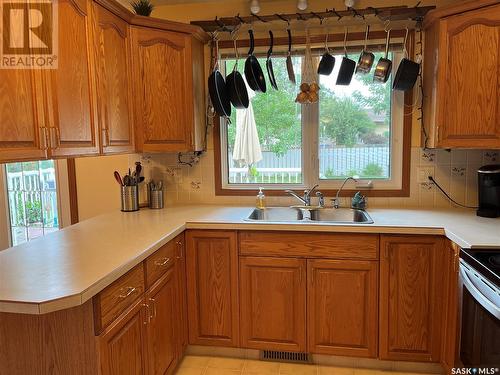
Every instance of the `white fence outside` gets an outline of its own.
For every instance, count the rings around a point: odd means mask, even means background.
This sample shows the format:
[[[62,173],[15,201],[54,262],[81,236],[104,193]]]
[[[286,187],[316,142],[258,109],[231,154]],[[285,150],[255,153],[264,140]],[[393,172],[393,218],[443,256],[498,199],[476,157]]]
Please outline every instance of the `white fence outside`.
[[[319,154],[320,158],[320,176],[324,178],[325,174],[339,176],[347,175],[352,172],[362,175],[363,170],[370,165],[378,165],[382,172],[381,177],[388,177],[390,173],[390,146],[371,146],[343,147],[321,146]],[[278,156],[272,152],[268,151],[262,151],[263,159],[249,172],[248,167],[235,167],[231,166],[229,170],[229,183],[298,183],[302,182],[302,158],[301,149],[292,149],[282,156]],[[232,154],[230,150],[228,157],[231,165],[232,163]]]

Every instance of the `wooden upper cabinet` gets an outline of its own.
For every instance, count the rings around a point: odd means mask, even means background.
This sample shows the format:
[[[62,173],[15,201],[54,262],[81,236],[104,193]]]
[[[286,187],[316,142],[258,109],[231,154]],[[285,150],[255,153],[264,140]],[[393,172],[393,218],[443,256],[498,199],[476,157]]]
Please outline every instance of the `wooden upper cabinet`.
[[[118,319],[97,338],[101,368],[100,374],[105,375],[141,375],[146,374],[145,365],[147,360],[144,342],[144,326],[147,321],[147,317],[143,307],[143,298],[135,303],[125,315]]]
[[[442,270],[443,265],[442,258],[444,250],[442,237],[426,236],[381,236],[380,263],[380,359],[436,362],[440,360],[442,328],[443,299],[444,295],[443,290],[445,282]]]
[[[0,74],[0,163],[11,161],[37,159],[44,158],[46,154],[46,136],[48,136],[43,116],[43,102],[38,99],[42,96],[38,92],[41,88],[41,80],[39,72],[27,70],[11,70],[1,69]]]
[[[445,148],[500,148],[500,4],[467,11],[462,13],[436,19],[426,25],[426,34],[424,64],[424,100],[425,126],[430,137],[427,146]],[[491,1],[475,1],[473,6],[479,7],[483,3],[491,3]],[[453,7],[463,7],[462,3]]]
[[[199,117],[200,107],[204,102],[203,97],[196,97],[196,93],[202,89],[203,78],[193,81],[195,67],[201,68],[203,58],[196,55],[202,45],[187,34],[136,27],[132,27],[132,47],[134,66],[136,110],[135,108],[136,134],[136,144],[138,151],[151,152],[191,151],[200,148],[196,141],[203,120]],[[193,61],[195,55],[197,62]]]
[[[130,67],[131,63],[129,28],[128,23],[96,3],[93,3],[94,38],[95,42],[94,49],[97,92],[97,106],[102,149],[102,153],[130,152],[134,151],[133,112],[132,104],[131,73]]]
[[[241,346],[246,348],[306,352],[306,261],[302,259],[288,258],[240,257],[240,318]]]
[[[92,45],[90,15],[91,2],[84,0],[60,0],[58,4],[59,39],[58,48],[58,68],[48,71],[47,90],[50,125],[51,155],[58,157],[81,155],[99,154],[98,129],[96,118],[95,104],[94,75],[90,57]]]
[[[190,230],[186,232],[186,258],[188,306],[189,343],[195,345],[229,346],[238,347],[239,341],[238,273],[237,232],[227,231]]]
[[[146,304],[149,306],[148,311],[149,313],[147,329],[147,344],[149,368],[148,375],[163,375],[168,371],[172,370],[176,367],[177,361],[177,332],[176,328],[179,322],[177,296],[176,292],[177,284],[175,269],[172,268],[163,276],[157,282],[146,295]]]
[[[308,267],[307,271],[308,279],[308,329],[309,351],[317,354],[340,355],[377,358],[378,330],[378,261],[328,260],[308,260]]]

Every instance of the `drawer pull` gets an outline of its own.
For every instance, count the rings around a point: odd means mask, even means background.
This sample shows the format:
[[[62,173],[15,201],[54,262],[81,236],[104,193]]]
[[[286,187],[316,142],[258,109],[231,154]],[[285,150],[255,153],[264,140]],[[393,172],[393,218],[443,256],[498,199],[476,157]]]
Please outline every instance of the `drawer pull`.
[[[157,266],[165,266],[169,264],[171,260],[171,258],[164,258],[159,260],[158,260],[153,263]]]
[[[157,313],[156,310],[156,300],[154,298],[150,298],[149,301],[151,302],[152,308],[153,311],[150,314],[150,320],[156,318]]]
[[[128,297],[137,291],[138,290],[134,287],[128,287],[127,289],[126,287],[127,292],[123,294],[123,293],[118,295],[119,298],[124,299]],[[124,290],[123,287],[120,291],[122,292]]]

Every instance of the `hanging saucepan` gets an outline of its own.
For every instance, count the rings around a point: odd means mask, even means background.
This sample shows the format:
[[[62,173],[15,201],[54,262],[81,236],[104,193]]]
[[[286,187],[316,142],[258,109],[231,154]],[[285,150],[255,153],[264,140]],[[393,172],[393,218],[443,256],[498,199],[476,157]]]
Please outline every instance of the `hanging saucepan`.
[[[344,41],[344,57],[343,57],[336,83],[336,85],[349,85],[352,79],[356,65],[354,60],[348,58],[347,51],[346,43],[347,43],[348,28],[346,26],[345,30]]]
[[[318,66],[317,73],[321,75],[327,75],[327,76],[331,74],[334,68],[335,62],[335,58],[330,53],[328,46],[328,29],[326,33],[325,44],[325,51],[323,54]]]
[[[399,65],[398,69],[394,77],[393,88],[395,90],[402,91],[406,91],[411,90],[414,86],[418,77],[420,70],[420,64],[408,59],[408,54],[406,48],[407,39],[408,35],[408,28],[406,28],[406,32],[403,46],[403,50],[405,57],[401,61]]]
[[[266,67],[269,79],[270,82],[272,87],[276,90],[278,90],[278,88],[274,74],[272,62],[272,56],[274,41],[273,34],[271,30],[269,30],[270,41],[270,45],[269,49],[267,53]]]
[[[296,80],[293,65],[291,54],[292,40],[291,32],[290,28],[287,28],[288,40],[288,50],[287,54],[286,63],[287,70],[289,81],[293,83],[294,85],[296,82]]]
[[[213,106],[216,113],[220,116],[225,117],[229,117],[231,114],[231,106],[229,96],[224,78],[219,70],[218,49],[218,40],[216,40],[216,50],[215,61],[214,65],[213,70],[208,79],[208,85],[210,97]]]
[[[247,82],[251,89],[258,92],[266,93],[266,84],[263,72],[259,63],[258,60],[253,53],[254,51],[254,38],[253,31],[251,28],[248,32],[250,37],[250,47],[247,58],[245,62],[245,67],[244,71]]]
[[[226,86],[228,90],[231,103],[236,108],[240,109],[244,108],[248,108],[249,104],[249,100],[248,93],[244,80],[242,76],[238,70],[238,65],[239,57],[236,44],[236,40],[233,39],[236,61],[234,67],[232,71],[226,78]]]
[[[356,73],[362,74],[366,74],[369,73],[372,67],[375,57],[373,53],[367,51],[367,43],[369,34],[370,26],[368,25],[366,26],[364,46],[359,58],[358,61],[356,68]]]
[[[388,57],[389,46],[390,38],[390,29],[386,30],[387,35],[386,39],[385,56],[380,58],[376,66],[374,74],[374,82],[382,83],[386,83],[391,73],[392,67],[392,61]]]

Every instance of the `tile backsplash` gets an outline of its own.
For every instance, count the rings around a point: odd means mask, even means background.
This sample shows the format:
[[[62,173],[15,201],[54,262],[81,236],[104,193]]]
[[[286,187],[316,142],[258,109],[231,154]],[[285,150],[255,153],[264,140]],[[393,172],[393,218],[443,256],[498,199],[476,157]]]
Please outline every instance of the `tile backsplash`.
[[[449,201],[437,188],[434,184],[426,180],[427,173],[432,173],[435,179],[445,191],[460,203],[471,206],[477,205],[477,169],[482,165],[500,162],[500,150],[425,150],[414,146],[411,151],[410,197],[368,198],[368,207],[412,207],[435,208],[449,208],[454,206]],[[210,147],[207,152],[201,156],[200,161],[191,167],[186,165],[178,165],[177,154],[145,154],[140,156],[144,166],[146,179],[163,179],[166,187],[165,196],[166,205],[185,204],[207,204],[252,205],[256,202],[254,196],[216,196],[214,186],[214,151]],[[281,197],[267,197],[267,205],[288,205],[296,203],[293,197],[285,196]]]

